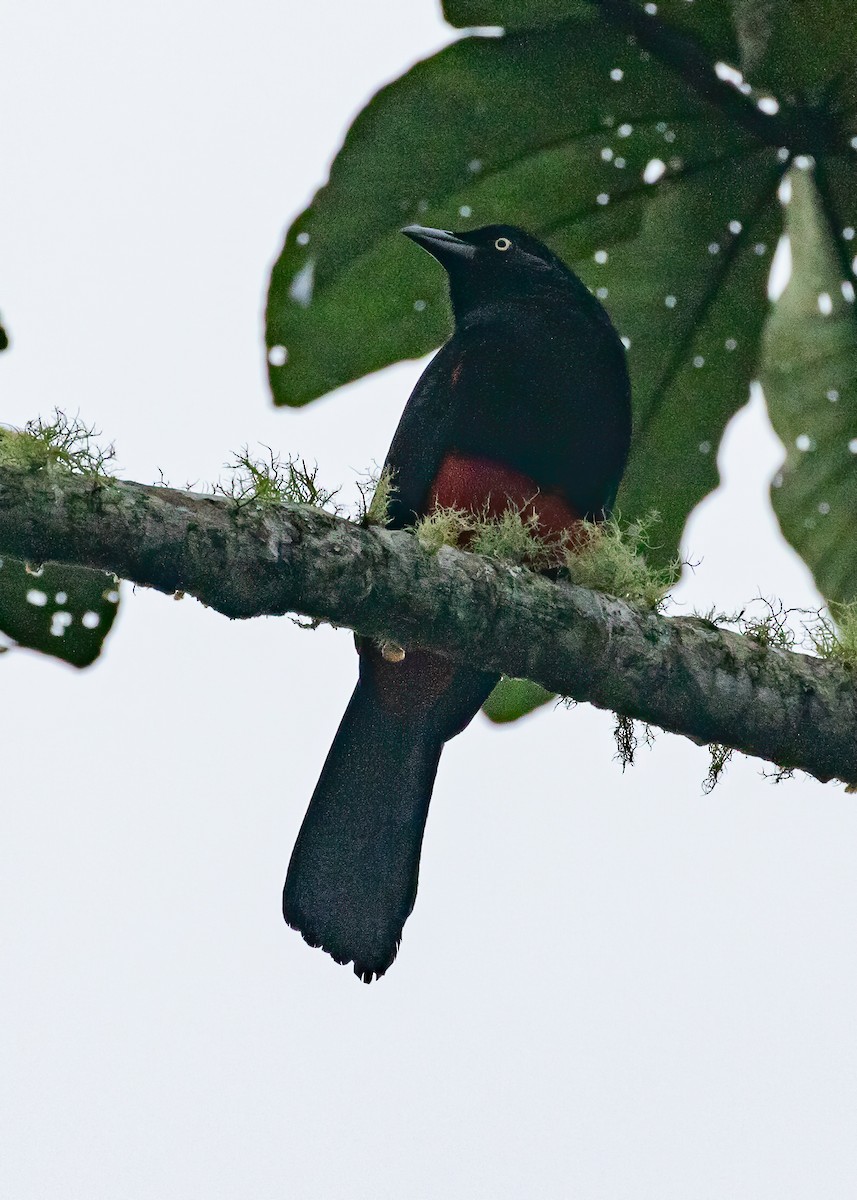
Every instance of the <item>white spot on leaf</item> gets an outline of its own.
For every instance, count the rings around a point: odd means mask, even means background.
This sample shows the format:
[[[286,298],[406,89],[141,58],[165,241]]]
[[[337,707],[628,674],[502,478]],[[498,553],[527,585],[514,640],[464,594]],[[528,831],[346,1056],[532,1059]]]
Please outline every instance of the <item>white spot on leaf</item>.
[[[295,275],[289,288],[289,297],[301,307],[307,307],[311,304],[314,287],[314,280],[315,260],[311,257]]]
[[[653,184],[659,180],[664,174],[666,170],[666,165],[661,159],[655,158],[649,161],[644,169],[642,177],[647,184]]]
[[[718,61],[715,65],[715,72],[718,78],[737,87],[743,82],[743,75],[740,70],[722,61]]]
[[[790,235],[784,234],[779,239],[776,250],[772,258],[768,282],[767,293],[770,299],[776,301],[782,294],[791,276],[792,268],[792,258]]]
[[[52,614],[51,620],[50,633],[53,636],[62,636],[67,628],[74,622],[71,613],[64,611],[57,611]]]

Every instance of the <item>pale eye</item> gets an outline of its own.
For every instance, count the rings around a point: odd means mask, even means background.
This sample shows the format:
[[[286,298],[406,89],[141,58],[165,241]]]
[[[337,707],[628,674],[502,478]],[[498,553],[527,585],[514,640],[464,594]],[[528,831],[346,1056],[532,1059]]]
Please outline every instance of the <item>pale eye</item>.
[[[507,251],[512,247],[512,243],[508,238],[500,237],[494,243],[496,249],[503,252]]]

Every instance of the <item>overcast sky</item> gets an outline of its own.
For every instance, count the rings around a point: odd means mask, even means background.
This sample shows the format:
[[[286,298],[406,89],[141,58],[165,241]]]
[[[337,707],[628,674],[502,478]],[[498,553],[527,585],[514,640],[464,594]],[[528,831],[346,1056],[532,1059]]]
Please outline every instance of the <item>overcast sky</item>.
[[[502,732],[480,719],[444,752],[426,838],[419,899],[394,968],[370,989],[283,926],[279,895],[293,840],[356,673],[348,632],[302,632],[286,619],[232,624],[189,599],[179,602],[125,586],[120,617],[100,664],[82,673],[21,651],[0,662],[4,792],[0,831],[3,981],[0,985],[0,1194],[19,1200],[518,1200],[732,1200],[850,1200],[857,1188],[857,938],[855,798],[803,778],[773,787],[756,761],[736,760],[712,796],[701,795],[707,752],[663,734],[624,775],[613,758],[612,719],[587,707],[549,710]],[[112,3],[45,0],[7,9],[0,51],[0,99],[4,116],[0,302],[14,345],[0,360],[4,422],[77,410],[116,441],[122,473],[138,480],[213,481],[232,451],[259,442],[318,461],[323,480],[353,490],[354,476],[382,457],[421,364],[404,363],[299,412],[273,411],[264,380],[260,319],[268,271],[288,222],[319,184],[350,117],[378,85],[451,38],[433,0]],[[675,597],[684,607],[737,606],[761,592],[795,605],[818,603],[805,570],[776,534],[765,491],[782,453],[757,398],[732,424],[719,459],[727,481],[691,521],[685,550],[700,566]]]

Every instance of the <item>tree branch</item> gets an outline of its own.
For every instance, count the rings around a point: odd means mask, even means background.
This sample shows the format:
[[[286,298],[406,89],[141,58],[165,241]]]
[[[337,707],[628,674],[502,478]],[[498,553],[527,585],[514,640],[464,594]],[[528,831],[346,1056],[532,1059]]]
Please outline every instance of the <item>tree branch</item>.
[[[0,467],[0,552],[35,562],[62,562],[98,568],[167,593],[185,591],[232,619],[296,612],[411,647],[419,645],[456,659],[536,681],[549,689],[704,742],[719,743],[768,760],[782,768],[798,768],[824,781],[835,778],[857,785],[857,693],[852,672],[838,663],[772,648],[694,617],[663,617],[601,594],[447,547],[429,555],[410,532],[361,527],[313,507],[296,505],[266,506],[126,482]]]

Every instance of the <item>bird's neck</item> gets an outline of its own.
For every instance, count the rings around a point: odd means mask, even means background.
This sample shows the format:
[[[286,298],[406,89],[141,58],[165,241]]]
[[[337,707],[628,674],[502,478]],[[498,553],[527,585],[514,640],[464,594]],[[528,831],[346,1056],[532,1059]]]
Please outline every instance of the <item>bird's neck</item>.
[[[519,326],[521,321],[530,320],[535,316],[556,325],[570,321],[577,326],[582,319],[612,328],[609,317],[602,305],[582,282],[575,278],[570,286],[553,287],[547,286],[535,291],[517,291],[506,288],[486,297],[484,288],[477,294],[472,293],[465,280],[451,281],[450,293],[456,330],[461,331],[496,326],[500,327]]]
[[[544,320],[555,326],[564,324],[565,319],[573,309],[572,301],[566,296],[527,296],[511,297],[504,295],[492,300],[483,300],[475,304],[463,302],[456,303],[454,294],[452,298],[456,332],[461,333],[472,333],[477,334],[491,330],[518,330],[524,325],[532,325],[534,318],[539,326]]]

